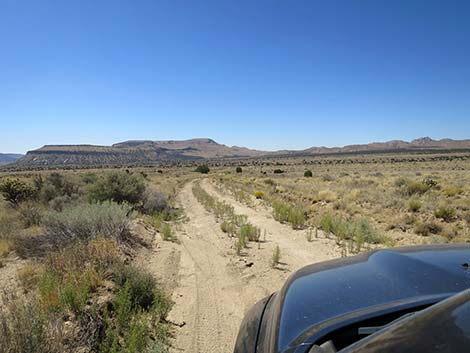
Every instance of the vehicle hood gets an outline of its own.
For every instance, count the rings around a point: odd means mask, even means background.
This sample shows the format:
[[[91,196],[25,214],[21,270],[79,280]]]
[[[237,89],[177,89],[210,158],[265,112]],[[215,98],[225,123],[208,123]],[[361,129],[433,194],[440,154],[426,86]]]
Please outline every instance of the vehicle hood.
[[[399,248],[369,252],[358,256],[325,262],[308,266],[294,273],[276,296],[273,310],[278,313],[272,318],[277,329],[275,348],[275,352],[292,352],[300,345],[313,336],[322,334],[338,323],[352,317],[355,312],[378,310],[392,305],[395,307],[427,302],[432,303],[441,300],[470,287],[470,272],[467,267],[470,262],[470,244],[446,245]]]

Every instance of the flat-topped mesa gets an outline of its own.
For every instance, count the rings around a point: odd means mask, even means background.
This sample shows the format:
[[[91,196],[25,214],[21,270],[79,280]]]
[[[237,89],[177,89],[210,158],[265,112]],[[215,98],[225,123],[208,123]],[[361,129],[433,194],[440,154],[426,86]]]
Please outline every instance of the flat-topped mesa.
[[[433,151],[446,150],[470,150],[470,140],[456,140],[448,139],[434,140],[428,137],[422,137],[409,142],[398,140],[394,140],[386,142],[375,142],[367,144],[357,144],[340,147],[313,147],[302,150],[283,150],[270,152],[251,149],[243,147],[220,144],[209,138],[199,138],[184,140],[166,140],[162,141],[142,140],[131,140],[118,143],[108,146],[103,146],[87,144],[71,145],[46,145],[36,150],[28,152],[25,156],[10,165],[21,168],[75,166],[73,167],[104,166],[114,166],[156,164],[161,162],[189,160],[247,158],[285,156],[310,156],[345,153],[375,153],[412,151],[429,149]]]
[[[208,138],[194,138],[196,139],[182,140],[164,140],[160,141],[144,140],[131,140],[118,143],[112,145],[112,147],[121,148],[130,148],[137,147],[141,148],[162,147],[172,148],[175,149],[184,148],[187,146],[201,145],[202,146],[207,145],[211,145],[222,146],[213,140]]]

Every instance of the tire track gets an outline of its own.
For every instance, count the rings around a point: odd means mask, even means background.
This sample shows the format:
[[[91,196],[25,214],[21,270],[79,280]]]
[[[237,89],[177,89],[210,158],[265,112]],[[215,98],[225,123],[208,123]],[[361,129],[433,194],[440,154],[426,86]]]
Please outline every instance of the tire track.
[[[242,285],[238,277],[229,268],[229,258],[223,249],[230,249],[230,244],[221,232],[212,215],[207,213],[192,194],[192,183],[188,183],[178,196],[178,201],[184,209],[190,220],[184,223],[178,237],[182,245],[181,265],[179,274],[180,284],[173,296],[175,304],[170,314],[170,321],[185,322],[184,326],[178,331],[173,349],[176,352],[207,353],[212,352],[231,353],[238,329],[244,313],[245,305],[242,300]]]
[[[254,209],[238,201],[229,193],[222,193],[206,178],[201,184],[208,193],[217,198],[226,202],[234,207],[236,213],[246,215],[251,223],[263,230],[266,230],[268,244],[266,246],[273,250],[275,245],[279,245],[282,255],[283,262],[286,262],[289,271],[294,271],[304,266],[314,263],[327,260],[341,256],[341,251],[333,239],[326,239],[323,235],[311,242],[306,242],[306,230],[293,230],[291,226],[286,224],[281,224],[272,217],[272,211],[264,208]],[[320,230],[319,234],[323,234]]]

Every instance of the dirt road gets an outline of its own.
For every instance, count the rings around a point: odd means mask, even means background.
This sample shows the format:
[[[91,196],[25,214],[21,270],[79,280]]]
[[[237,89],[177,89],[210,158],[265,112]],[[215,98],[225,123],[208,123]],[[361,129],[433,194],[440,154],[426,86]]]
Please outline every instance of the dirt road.
[[[173,292],[174,306],[168,319],[183,326],[177,330],[172,352],[203,353],[232,353],[239,326],[246,310],[256,302],[280,287],[291,271],[309,263],[320,261],[337,255],[331,241],[317,241],[308,243],[301,231],[296,231],[273,220],[267,211],[259,212],[242,205],[227,195],[223,195],[205,179],[201,184],[209,193],[233,205],[237,213],[248,215],[250,222],[266,230],[266,242],[261,244],[261,248],[251,245],[244,257],[236,256],[233,246],[234,241],[221,231],[219,225],[212,214],[208,213],[192,194],[192,183],[188,183],[179,194],[178,202],[183,209],[188,219],[181,226],[177,233],[181,246],[180,264],[178,276],[179,284]],[[272,269],[269,264],[275,245],[279,245],[282,253],[283,269]]]
[[[200,353],[217,352],[230,352],[244,311],[244,305],[241,298],[242,284],[235,271],[230,269],[228,252],[230,245],[221,233],[212,215],[206,212],[192,194],[192,183],[190,183],[183,188],[177,199],[189,219],[178,233],[178,237],[181,242],[180,283],[173,296],[175,304],[170,316],[170,320],[184,324],[177,334],[175,345],[175,351]]]
[[[289,271],[294,271],[306,265],[313,263],[331,259],[336,257],[340,257],[341,252],[333,240],[324,238],[322,231],[318,231],[319,238],[311,242],[306,241],[307,230],[294,230],[289,224],[282,224],[275,220],[272,215],[272,210],[260,206],[252,208],[235,200],[228,191],[222,193],[207,179],[202,181],[201,185],[206,191],[220,200],[224,201],[233,206],[236,213],[246,215],[251,223],[258,227],[262,230],[266,230],[267,235],[266,239],[273,249],[275,245],[279,245],[282,255],[282,262],[286,263],[287,267]]]

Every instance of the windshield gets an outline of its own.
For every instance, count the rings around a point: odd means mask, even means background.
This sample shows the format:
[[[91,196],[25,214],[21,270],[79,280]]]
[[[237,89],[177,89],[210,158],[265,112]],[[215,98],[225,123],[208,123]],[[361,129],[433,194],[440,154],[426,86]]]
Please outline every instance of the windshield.
[[[399,321],[369,337],[341,351],[343,353],[362,352],[360,353],[376,352],[380,347],[380,351],[385,353],[390,352],[406,351],[419,353],[424,352],[462,353],[467,352],[470,345],[470,289],[463,292],[411,316]]]

